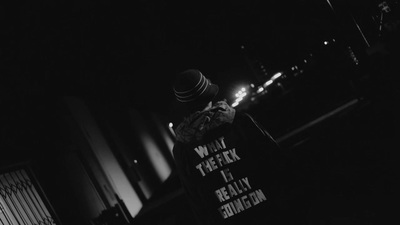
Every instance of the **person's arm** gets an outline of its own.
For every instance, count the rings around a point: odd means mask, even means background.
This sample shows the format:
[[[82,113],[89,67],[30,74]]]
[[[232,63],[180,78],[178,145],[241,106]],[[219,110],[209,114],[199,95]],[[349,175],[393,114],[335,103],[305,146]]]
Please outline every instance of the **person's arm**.
[[[295,165],[293,159],[289,153],[285,152],[263,126],[248,114],[243,114],[247,119],[245,127],[254,136],[252,140],[264,137],[266,142],[265,149],[265,153],[264,157],[268,163],[267,167],[271,171],[268,171],[271,187],[274,197],[280,205],[284,208],[288,207],[290,200],[290,194],[288,194],[292,188],[296,185],[295,175],[294,170],[295,170],[294,165]]]

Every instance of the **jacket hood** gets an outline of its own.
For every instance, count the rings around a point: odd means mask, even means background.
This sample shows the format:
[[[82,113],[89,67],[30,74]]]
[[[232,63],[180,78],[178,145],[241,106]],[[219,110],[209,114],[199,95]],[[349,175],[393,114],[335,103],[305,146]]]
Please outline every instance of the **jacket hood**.
[[[231,107],[224,101],[220,101],[215,103],[211,108],[203,111],[198,111],[190,115],[183,120],[176,129],[175,132],[177,140],[181,142],[186,143],[193,141],[197,141],[201,139],[205,134],[205,133],[218,127],[223,124],[228,123],[232,123],[234,119],[235,115],[235,109]]]

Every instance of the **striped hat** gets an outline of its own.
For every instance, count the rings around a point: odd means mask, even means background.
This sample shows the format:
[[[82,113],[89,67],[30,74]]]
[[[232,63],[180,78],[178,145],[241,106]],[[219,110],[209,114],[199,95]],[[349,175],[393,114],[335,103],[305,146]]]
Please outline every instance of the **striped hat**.
[[[177,77],[173,86],[174,93],[177,101],[181,103],[189,104],[194,105],[205,104],[213,100],[213,99],[217,94],[220,88],[216,85],[211,83],[211,81],[204,76],[199,70],[194,69],[190,69],[179,73]]]

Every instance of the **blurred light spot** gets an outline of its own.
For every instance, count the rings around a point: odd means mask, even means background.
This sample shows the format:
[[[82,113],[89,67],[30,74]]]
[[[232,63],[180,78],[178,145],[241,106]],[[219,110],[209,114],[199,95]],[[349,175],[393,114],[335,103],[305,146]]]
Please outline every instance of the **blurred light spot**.
[[[271,80],[269,80],[266,82],[265,83],[263,86],[266,87],[272,84],[274,82]]]
[[[274,80],[280,77],[282,74],[283,73],[279,72],[277,73],[271,77],[271,80]]]

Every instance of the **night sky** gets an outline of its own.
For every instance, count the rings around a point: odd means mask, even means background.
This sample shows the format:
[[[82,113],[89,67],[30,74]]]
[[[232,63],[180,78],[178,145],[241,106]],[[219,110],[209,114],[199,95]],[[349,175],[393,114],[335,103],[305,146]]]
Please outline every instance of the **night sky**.
[[[2,48],[2,68],[9,91],[7,95],[19,98],[29,98],[36,95],[43,97],[62,95],[98,95],[113,96],[134,106],[165,113],[172,98],[170,85],[176,73],[187,68],[197,68],[221,86],[222,95],[228,94],[236,83],[251,81],[253,76],[245,57],[260,61],[270,70],[280,69],[290,65],[312,49],[318,42],[331,35],[332,12],[326,1],[260,1],[256,0],[236,1],[151,1],[136,1],[129,3],[115,3],[111,1],[44,1],[38,2],[22,1],[17,5],[1,5],[3,47]],[[245,46],[246,52],[242,51],[241,46]]]
[[[62,96],[69,95],[99,99],[106,99],[128,107],[151,111],[167,116],[171,114],[173,98],[171,84],[176,73],[189,68],[198,68],[214,82],[220,86],[219,98],[230,98],[240,86],[254,81],[255,77],[252,63],[259,62],[265,66],[269,75],[276,71],[285,69],[302,60],[305,55],[318,49],[325,39],[335,37],[344,39],[354,34],[354,27],[346,26],[341,14],[350,8],[358,16],[357,12],[369,13],[377,1],[351,1],[297,0],[281,1],[277,0],[263,1],[259,0],[225,1],[188,1],[144,0],[119,3],[112,1],[54,1],[45,0],[38,2],[34,1],[22,1],[0,5],[0,14],[2,43],[0,51],[2,121],[6,124],[4,131],[6,137],[10,129],[16,131],[23,127],[29,127],[56,114],[54,106]],[[329,2],[334,3],[335,11],[330,8]]]

